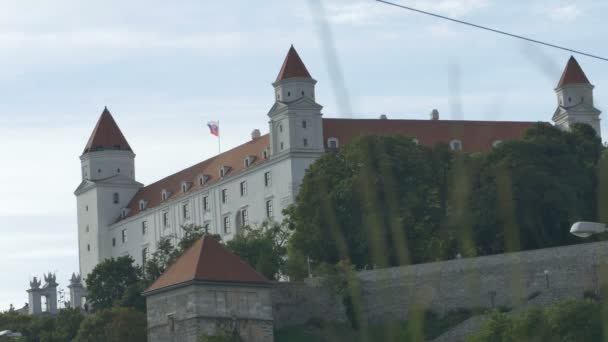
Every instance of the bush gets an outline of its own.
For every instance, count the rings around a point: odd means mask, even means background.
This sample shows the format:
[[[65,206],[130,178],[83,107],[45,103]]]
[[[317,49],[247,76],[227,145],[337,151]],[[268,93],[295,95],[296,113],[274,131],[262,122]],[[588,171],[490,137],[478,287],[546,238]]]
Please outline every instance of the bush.
[[[117,308],[99,311],[93,315],[87,317],[82,323],[76,337],[75,342],[120,342],[124,341],[135,342],[146,342],[147,338],[147,330],[146,315],[131,308]]]

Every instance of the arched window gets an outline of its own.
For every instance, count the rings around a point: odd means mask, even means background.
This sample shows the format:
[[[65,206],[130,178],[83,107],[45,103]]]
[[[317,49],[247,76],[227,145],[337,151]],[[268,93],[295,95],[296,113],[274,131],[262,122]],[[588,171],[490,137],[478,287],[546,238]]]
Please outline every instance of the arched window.
[[[114,193],[113,196],[113,202],[114,204],[118,204],[119,202],[119,195],[118,193]]]
[[[161,193],[161,199],[162,201],[166,201],[168,197],[168,191],[164,190]]]
[[[462,142],[460,141],[461,140],[455,139],[450,142],[450,147],[452,151],[461,151],[462,149]]]
[[[140,211],[145,209],[146,203],[143,199],[139,201],[139,207]]]
[[[268,151],[269,150],[265,149],[263,151],[263,157],[265,160],[268,159]]]

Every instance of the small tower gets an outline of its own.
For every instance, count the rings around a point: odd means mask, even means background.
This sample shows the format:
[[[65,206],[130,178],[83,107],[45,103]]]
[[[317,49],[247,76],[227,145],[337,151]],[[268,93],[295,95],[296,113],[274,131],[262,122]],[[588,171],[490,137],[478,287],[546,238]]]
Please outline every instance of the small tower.
[[[105,108],[98,121],[89,139],[81,156],[82,180],[75,192],[77,201],[80,274],[85,278],[99,262],[111,256],[111,243],[109,235],[109,226],[116,222],[123,210],[137,191],[143,185],[135,181],[134,153],[108,109]]]
[[[557,127],[564,129],[569,129],[570,125],[577,123],[585,123],[593,127],[599,137],[601,137],[600,122],[600,118],[601,111],[594,107],[593,91],[594,87],[589,81],[584,72],[575,58],[571,56],[555,90],[558,98],[558,106],[552,119]]]
[[[82,280],[80,276],[73,273],[70,280],[70,284],[68,287],[70,291],[70,306],[73,308],[82,309],[83,307],[82,299],[87,296],[87,292],[85,288],[82,283]]]
[[[323,153],[324,149],[323,139],[322,106],[315,102],[315,85],[317,81],[313,79],[292,44],[289,50],[276,80],[273,84],[275,97],[275,103],[268,114],[270,120],[271,154],[275,156],[287,153],[312,154]]]

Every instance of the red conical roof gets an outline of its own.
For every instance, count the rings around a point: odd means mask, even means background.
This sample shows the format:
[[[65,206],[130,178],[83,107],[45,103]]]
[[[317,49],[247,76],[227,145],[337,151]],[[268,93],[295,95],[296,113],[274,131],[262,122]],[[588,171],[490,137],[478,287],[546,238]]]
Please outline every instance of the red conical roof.
[[[573,84],[590,84],[590,83],[584,72],[575,58],[571,56],[563,73],[557,87],[560,88],[566,85]]]
[[[105,150],[124,150],[133,152],[127,141],[106,106],[100,117],[88,141],[83,153]]]
[[[237,256],[228,250],[212,237],[205,235],[192,246],[165,271],[145,292],[149,292],[176,285],[192,281],[224,282],[254,284],[265,284],[269,282],[264,276],[256,271]]]
[[[312,78],[303,62],[299,56],[292,44],[287,55],[280,71],[277,77],[276,81],[278,81],[290,78],[300,77],[307,78]]]

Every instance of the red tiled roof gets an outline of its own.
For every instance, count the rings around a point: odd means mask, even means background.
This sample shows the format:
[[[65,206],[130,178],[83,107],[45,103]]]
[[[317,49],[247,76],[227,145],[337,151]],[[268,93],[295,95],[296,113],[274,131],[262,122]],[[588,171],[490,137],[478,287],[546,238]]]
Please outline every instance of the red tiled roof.
[[[281,69],[277,77],[276,81],[284,80],[285,79],[299,77],[308,78],[312,78],[308,71],[306,67],[295,49],[292,44],[289,50]]]
[[[579,64],[575,58],[571,56],[564,71],[558,84],[557,88],[560,88],[566,85],[573,84],[590,84],[590,83],[584,72]]]
[[[420,144],[430,146],[440,142],[447,143],[455,139],[461,140],[463,152],[480,152],[490,150],[495,141],[504,141],[522,138],[525,130],[533,126],[537,122],[464,121],[442,120],[393,120],[371,119],[329,119],[323,119],[324,141],[326,145],[329,138],[337,138],[341,147],[357,136],[376,134],[401,134],[416,138]],[[262,164],[267,161],[263,157],[263,151],[269,147],[269,134],[253,140],[249,141],[235,148],[190,167],[140,189],[131,200],[128,206],[129,210],[127,216],[120,220],[136,215],[145,210],[156,207],[163,204],[161,194],[164,189],[170,193],[166,201],[177,199],[220,181],[219,172],[220,167],[225,166],[230,167],[226,177],[236,175],[246,170],[244,159],[248,156],[255,157],[249,167],[254,167]],[[201,186],[198,180],[201,175],[206,175],[210,178]],[[180,187],[184,181],[190,184],[187,192],[183,193]],[[143,199],[146,203],[144,210],[139,209],[139,201]]]
[[[87,143],[83,153],[91,152],[101,150],[124,150],[133,152],[127,141],[108,109],[105,108],[98,121]]]
[[[140,189],[132,199],[127,207],[130,209],[128,214],[125,218],[138,214],[140,212],[139,205],[140,200],[146,201],[146,206],[144,210],[158,206],[163,203],[161,196],[162,191],[165,190],[169,192],[168,201],[188,195],[192,192],[217,182],[221,180],[219,172],[220,168],[224,166],[230,167],[225,176],[228,177],[241,173],[247,169],[244,164],[244,159],[249,156],[253,157],[249,168],[262,164],[266,161],[263,157],[263,153],[264,149],[269,148],[269,136],[265,135],[249,141],[233,149],[201,162]],[[186,193],[182,192],[181,186],[183,182],[191,183]],[[206,175],[209,177],[206,183],[201,186],[199,182],[199,177]]]
[[[149,292],[192,281],[230,282],[252,284],[267,284],[270,282],[264,276],[256,271],[237,256],[228,250],[212,237],[208,236],[204,236],[191,247],[166,270],[145,292]]]
[[[479,152],[491,150],[493,142],[498,140],[503,141],[522,138],[525,130],[533,126],[537,122],[516,122],[482,121],[432,120],[393,120],[371,119],[323,119],[323,125],[325,144],[329,138],[337,138],[341,147],[357,136],[377,134],[400,134],[410,136],[417,139],[420,144],[431,146],[441,142],[446,144],[455,139],[461,140],[463,152]]]

